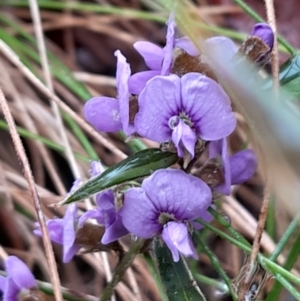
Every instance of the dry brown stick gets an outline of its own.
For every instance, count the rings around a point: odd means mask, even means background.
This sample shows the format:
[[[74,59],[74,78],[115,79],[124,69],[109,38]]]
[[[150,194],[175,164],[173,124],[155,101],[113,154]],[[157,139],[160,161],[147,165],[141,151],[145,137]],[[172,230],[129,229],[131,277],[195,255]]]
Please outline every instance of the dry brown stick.
[[[265,2],[267,17],[268,22],[273,31],[274,37],[274,43],[272,53],[272,68],[273,86],[276,91],[279,87],[279,58],[278,51],[277,32],[276,19],[274,5],[274,1],[272,0],[265,0]]]
[[[50,72],[48,60],[46,52],[46,48],[43,34],[39,9],[38,5],[36,0],[29,0],[31,14],[34,24],[35,35],[36,35],[40,58],[46,84],[46,85],[53,95],[54,94],[54,90]],[[59,132],[64,145],[66,151],[66,155],[72,171],[74,178],[77,179],[81,177],[81,174],[74,155],[70,146],[63,123],[61,115],[59,109],[58,105],[51,99],[51,106],[57,121],[58,125]]]
[[[81,117],[64,103],[61,99],[52,93],[21,61],[14,51],[6,44],[0,38],[0,51],[10,62],[14,64],[27,79],[42,93],[47,97],[57,103],[59,107],[72,117],[76,121],[80,127],[88,133],[94,138],[101,144],[108,149],[118,157],[120,161],[128,157],[122,152],[106,139],[102,136],[91,126]]]
[[[41,226],[42,236],[43,243],[45,248],[47,260],[49,267],[50,276],[51,282],[53,286],[54,292],[55,297],[57,301],[63,301],[62,295],[60,289],[60,283],[53,251],[51,243],[45,222],[45,218],[41,208],[40,200],[35,185],[35,183],[25,151],[20,138],[16,129],[16,125],[15,124],[4,95],[1,88],[0,91],[0,104],[9,128],[10,134],[12,138],[15,149],[20,161],[23,171],[25,177],[27,181],[29,188],[35,207],[37,217]]]

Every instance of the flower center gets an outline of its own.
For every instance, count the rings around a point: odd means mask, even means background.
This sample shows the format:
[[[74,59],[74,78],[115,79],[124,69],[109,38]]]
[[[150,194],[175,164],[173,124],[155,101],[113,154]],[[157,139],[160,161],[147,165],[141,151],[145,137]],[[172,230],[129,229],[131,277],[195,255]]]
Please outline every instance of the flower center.
[[[173,130],[179,123],[181,119],[187,126],[191,127],[193,126],[193,122],[191,120],[186,114],[183,110],[179,115],[179,116],[176,115],[171,117],[168,122],[169,127]]]
[[[174,221],[175,219],[174,220],[174,215],[172,214],[167,213],[163,212],[162,214],[161,212],[158,218],[159,223],[163,225],[169,222],[170,221]]]

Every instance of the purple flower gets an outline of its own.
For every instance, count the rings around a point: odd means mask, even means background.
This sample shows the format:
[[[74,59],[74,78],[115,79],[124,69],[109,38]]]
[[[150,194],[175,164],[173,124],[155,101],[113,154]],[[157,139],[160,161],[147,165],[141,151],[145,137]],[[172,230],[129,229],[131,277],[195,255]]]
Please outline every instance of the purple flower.
[[[179,252],[186,256],[198,257],[188,232],[187,223],[197,218],[201,217],[211,203],[212,197],[211,190],[203,181],[180,170],[170,169],[156,171],[149,177],[143,181],[141,188],[132,188],[125,192],[124,199],[124,205],[121,210],[122,217],[124,226],[133,234],[144,239],[151,238],[157,235],[162,235],[162,238],[170,249],[172,253],[174,261],[179,261]]]
[[[0,289],[3,293],[3,301],[12,301],[19,300],[18,296],[22,289],[26,289],[28,290],[32,288],[36,288],[37,286],[36,281],[33,275],[27,266],[20,259],[15,256],[9,256],[5,262],[5,269],[7,273],[7,277],[0,276]]]
[[[251,178],[255,172],[257,168],[257,159],[253,151],[248,149],[247,150],[243,150],[229,157],[228,154],[227,143],[225,138],[218,141],[211,142],[209,146],[209,158],[219,158],[221,162],[222,167],[222,171],[224,175],[224,182],[214,187],[213,186],[213,190],[226,195],[230,195],[230,189],[231,185],[241,184],[245,182]]]
[[[255,24],[251,32],[251,36],[256,36],[260,38],[270,47],[270,51],[272,51],[274,43],[274,34],[272,29],[268,24],[264,23],[259,23]]]
[[[236,125],[236,119],[232,111],[229,98],[221,86],[211,79],[199,73],[189,73],[182,76],[181,78],[176,75],[164,76],[157,76],[149,81],[139,97],[139,111],[135,118],[135,126],[138,133],[144,137],[159,142],[163,142],[172,140],[177,149],[179,156],[183,158],[185,148],[193,159],[196,141],[200,138],[207,141],[214,141],[228,136],[234,129]]]
[[[113,190],[107,190],[96,195],[97,209],[87,211],[79,218],[78,225],[79,228],[83,227],[86,220],[90,218],[95,220],[101,225],[105,225],[105,232],[101,240],[102,244],[108,244],[127,234],[128,232],[123,225],[121,217],[115,206],[114,199]],[[92,177],[102,173],[105,170],[100,162],[93,161],[91,164],[92,168]]]
[[[49,232],[50,239],[54,242],[63,245],[63,262],[66,263],[70,261],[79,250],[81,248],[75,244],[77,225],[78,216],[77,215],[77,204],[69,204],[64,216],[62,219],[58,218],[48,220],[46,224]],[[38,228],[33,231],[35,235],[42,236],[41,230],[39,225],[37,222],[36,225]]]
[[[128,233],[127,229],[123,226],[122,219],[119,212],[116,209],[114,202],[114,196],[112,190],[108,190],[101,193],[96,196],[97,209],[90,210],[85,213],[80,217],[78,226],[82,227],[85,221],[90,218],[96,219],[98,223],[105,226],[105,232],[101,240],[102,244],[108,244],[127,234]]]
[[[84,107],[84,113],[85,119],[95,127],[98,131],[111,132],[116,132],[122,130],[128,136],[135,132],[134,126],[129,121],[129,103],[130,95],[128,86],[128,82],[131,72],[130,67],[125,58],[119,50],[114,53],[117,58],[117,75],[116,73],[118,95],[117,98],[103,97],[94,97],[87,102]]]
[[[167,31],[166,44],[164,48],[162,48],[150,42],[145,41],[141,41],[137,42],[133,45],[135,49],[139,52],[144,59],[146,64],[150,70],[146,71],[139,72],[133,75],[129,79],[129,89],[130,93],[138,95],[143,89],[148,81],[152,78],[157,75],[169,75],[171,67],[172,61],[173,51],[175,43],[175,26],[174,17],[172,13],[167,23],[168,27]]]

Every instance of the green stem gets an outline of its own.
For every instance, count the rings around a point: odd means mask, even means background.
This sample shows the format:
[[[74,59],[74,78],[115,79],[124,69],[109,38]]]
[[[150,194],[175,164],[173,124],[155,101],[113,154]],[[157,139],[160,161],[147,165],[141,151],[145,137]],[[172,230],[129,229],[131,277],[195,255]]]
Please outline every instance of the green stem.
[[[289,225],[285,232],[278,243],[277,244],[275,249],[269,258],[269,260],[274,261],[276,261],[278,257],[282,252],[288,241],[291,237],[292,235],[295,231],[299,224],[299,220],[300,216],[298,213],[298,216],[297,214]]]
[[[276,226],[275,209],[275,197],[276,196],[272,195],[270,201],[269,206],[266,223],[266,231],[273,240],[275,241],[276,235]]]
[[[112,279],[103,290],[102,294],[99,299],[101,301],[109,301],[113,293],[115,287],[121,279],[125,273],[126,271],[133,261],[135,257],[140,251],[143,246],[144,246],[145,240],[141,239],[136,240],[131,246],[129,250],[124,256],[117,266],[115,270],[115,272]]]
[[[298,285],[300,285],[300,279],[288,271],[284,269],[280,266],[266,258],[262,255],[259,253],[257,257],[258,260],[261,265],[273,274],[278,273],[280,274],[294,283]],[[218,235],[222,238],[227,240],[249,254],[251,253],[251,247],[248,246],[239,241],[208,223],[200,219],[195,220],[212,231]]]
[[[263,23],[267,22],[262,18],[253,10],[242,0],[233,0],[236,4],[242,8],[246,13],[256,21],[259,22],[265,22]],[[280,43],[285,47],[290,54],[295,55],[297,52],[297,50],[290,45],[282,36],[278,35],[277,38]]]
[[[215,255],[209,248],[203,240],[200,234],[196,231],[194,233],[196,240],[202,248],[202,249],[206,254],[209,258],[211,263],[214,268],[219,274],[226,284],[231,295],[233,299],[233,300],[237,300],[237,297],[232,289],[231,281],[221,266],[221,265],[218,259]]]
[[[297,260],[298,256],[300,252],[300,236],[299,234],[291,249],[288,255],[285,263],[283,267],[288,270],[290,270],[294,265]],[[277,300],[275,299],[279,297],[282,287],[282,284],[285,288],[286,287],[282,282],[281,284],[280,279],[277,279],[277,276],[276,279],[279,280],[275,282],[272,289],[268,295],[266,301],[272,301]]]
[[[195,279],[196,280],[201,283],[209,285],[214,287],[222,292],[222,294],[226,294],[229,293],[228,285],[225,284],[225,283],[215,279],[210,278],[201,274],[195,273],[193,275]]]
[[[210,207],[209,206],[208,211],[223,227],[225,227],[234,238],[242,243],[247,246],[251,247],[250,243],[239,233],[235,230],[227,220],[222,217],[222,215],[217,212],[214,208]]]
[[[275,277],[278,282],[288,291],[296,300],[300,300],[300,294],[286,279],[279,274],[280,275],[276,275],[275,273]],[[274,300],[276,299],[272,299],[270,300]],[[276,296],[279,297],[279,295]]]

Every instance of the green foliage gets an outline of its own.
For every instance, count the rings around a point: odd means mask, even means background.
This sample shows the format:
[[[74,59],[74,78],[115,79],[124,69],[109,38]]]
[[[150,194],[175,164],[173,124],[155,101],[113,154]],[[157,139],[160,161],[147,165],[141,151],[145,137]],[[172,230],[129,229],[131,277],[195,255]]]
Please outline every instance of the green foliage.
[[[159,149],[147,149],[134,154],[117,164],[109,168],[101,174],[90,179],[78,189],[67,197],[67,198],[58,204],[63,205],[78,201],[103,190],[111,187],[120,184],[142,177],[148,176],[156,170],[166,168],[175,163],[178,159],[177,154],[168,152],[164,152]]]
[[[174,301],[207,301],[193,279],[188,269],[186,264],[182,257],[178,262],[174,262],[171,253],[167,247],[157,238],[154,241],[154,250],[162,283],[164,286],[169,300]]]

